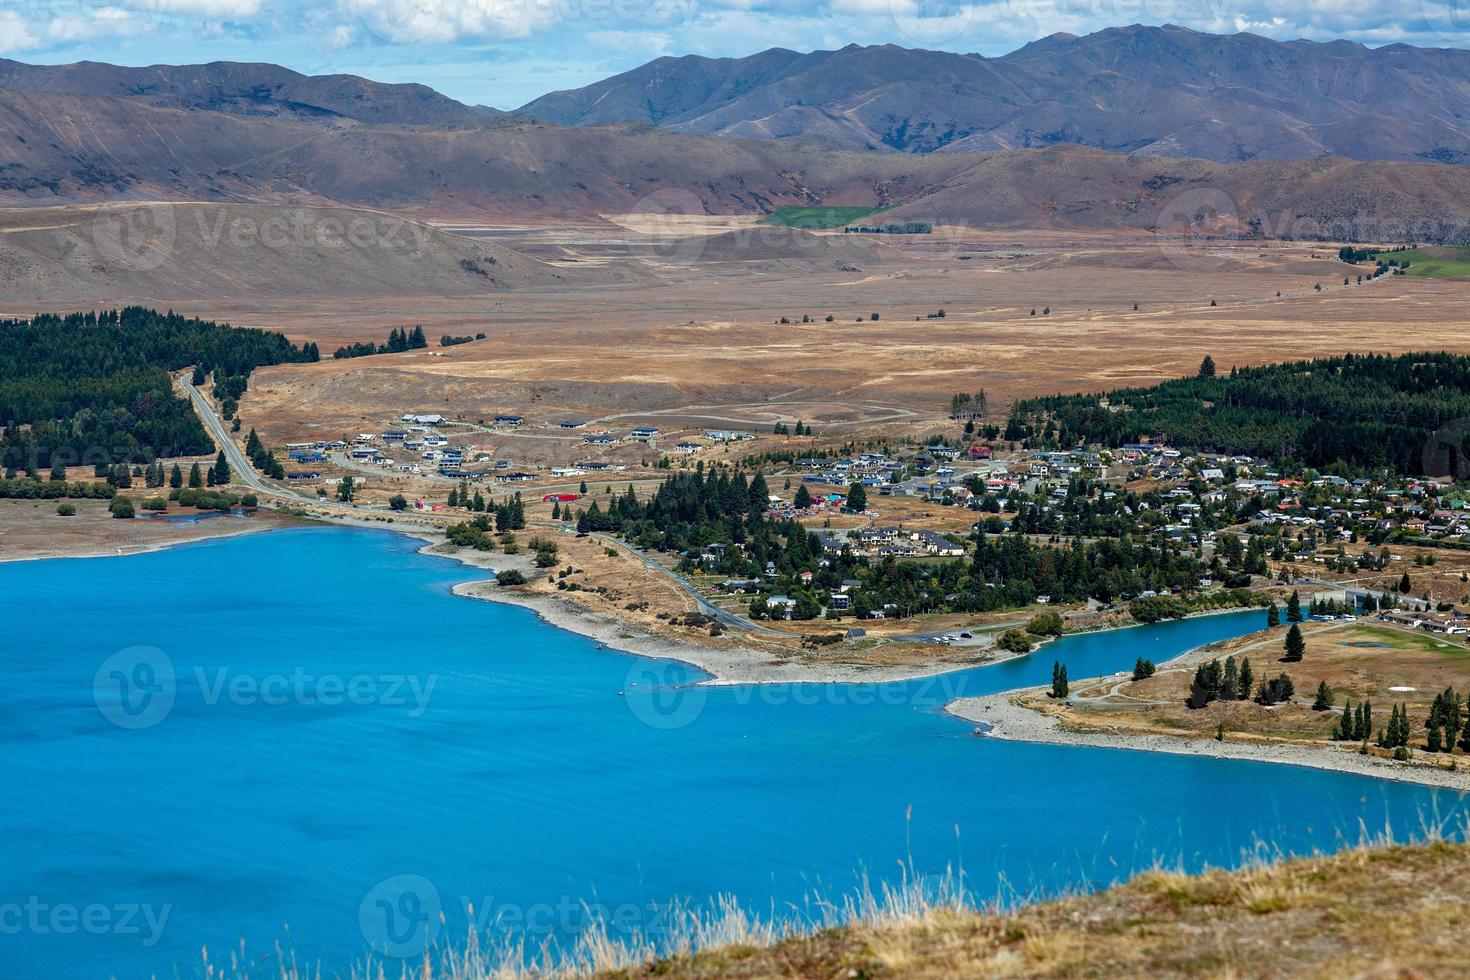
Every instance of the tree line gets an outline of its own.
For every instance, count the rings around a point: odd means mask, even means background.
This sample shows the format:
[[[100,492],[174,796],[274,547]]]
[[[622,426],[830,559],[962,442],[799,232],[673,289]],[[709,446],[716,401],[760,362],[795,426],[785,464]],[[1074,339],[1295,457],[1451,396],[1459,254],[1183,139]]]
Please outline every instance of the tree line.
[[[374,344],[370,342],[361,342],[340,347],[333,354],[333,359],[346,359],[392,353],[399,353],[411,350],[427,348],[428,344],[426,336],[421,326],[415,326],[410,330],[406,328],[395,328],[391,331],[387,342],[383,344]]]
[[[232,390],[258,366],[320,359],[314,344],[298,347],[277,332],[231,326],[138,307],[73,314],[40,314],[28,320],[0,320],[0,447],[7,472],[23,470],[34,477],[58,465],[148,463],[161,456],[205,454],[215,448],[187,400],[174,394],[171,373],[192,365],[225,381],[225,390]]]
[[[1447,423],[1470,414],[1470,357],[1439,352],[1400,355],[1351,355],[1246,368],[1232,368],[1227,376],[1199,374],[1150,387],[1114,390],[1103,395],[1050,396],[1016,403],[1005,436],[1033,447],[1095,443],[1116,446],[1152,438],[1185,449],[1290,459],[1312,467],[1369,469],[1388,468],[1407,475],[1421,471],[1423,450],[1432,433]]]

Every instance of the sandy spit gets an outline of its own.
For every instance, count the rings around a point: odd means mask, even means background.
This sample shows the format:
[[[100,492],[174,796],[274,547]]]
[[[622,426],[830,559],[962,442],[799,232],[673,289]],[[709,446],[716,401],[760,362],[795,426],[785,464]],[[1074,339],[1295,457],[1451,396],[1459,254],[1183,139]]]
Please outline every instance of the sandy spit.
[[[982,726],[976,732],[984,737],[1039,743],[1154,752],[1219,759],[1232,759],[1293,765],[1419,784],[1470,793],[1470,768],[1452,771],[1422,762],[1403,763],[1358,753],[1355,743],[1320,743],[1315,746],[1243,741],[1183,738],[1160,735],[1113,734],[1102,732],[1079,732],[1062,729],[1060,719],[1025,707],[1015,702],[1022,696],[1046,691],[1044,686],[973,698],[961,698],[945,706],[948,714]],[[1201,656],[1197,650],[1182,655],[1167,665]]]

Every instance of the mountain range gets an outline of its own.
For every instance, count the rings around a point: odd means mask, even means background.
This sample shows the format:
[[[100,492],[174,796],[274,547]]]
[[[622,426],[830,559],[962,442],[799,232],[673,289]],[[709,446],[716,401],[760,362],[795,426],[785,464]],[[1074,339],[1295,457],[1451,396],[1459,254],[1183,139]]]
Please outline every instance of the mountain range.
[[[544,95],[519,111],[564,126],[643,121],[681,132],[767,139],[821,136],[863,149],[914,152],[1024,149],[1071,143],[1117,152],[1234,162],[1333,155],[1365,160],[1470,162],[1470,52],[1395,44],[1373,49],[1351,42],[1276,41],[1252,34],[1210,35],[1183,28],[1132,26],[1085,35],[1055,34],[998,58],[881,45],[804,53],[775,48],[744,58],[665,57],[583,88]]]
[[[0,58],[0,92],[115,98],[159,108],[209,111],[239,116],[280,117],[327,126],[359,124],[458,127],[487,125],[505,113],[483,106],[469,107],[420,84],[383,84],[351,75],[308,76],[271,64],[218,62],[205,65],[132,68],[93,62],[41,67]]]
[[[777,50],[741,60],[665,59],[579,92],[548,95],[514,115],[462,104],[422,86],[383,84],[349,76],[310,77],[272,65],[222,63],[186,67],[34,66],[0,60],[0,208],[148,200],[373,209],[437,221],[600,224],[605,215],[637,211],[763,215],[782,205],[848,205],[888,209],[885,218],[981,228],[1155,231],[1180,222],[1228,236],[1316,235],[1369,240],[1464,241],[1470,222],[1470,168],[1437,161],[1460,160],[1459,112],[1470,105],[1466,52],[1273,42],[1245,35],[1214,37],[1174,28],[1127,28],[1081,38],[1056,35],[1000,59],[883,47],[800,54]],[[1211,138],[1252,128],[1252,151],[1204,152]],[[1340,149],[1333,157],[1318,153],[1329,136]]]

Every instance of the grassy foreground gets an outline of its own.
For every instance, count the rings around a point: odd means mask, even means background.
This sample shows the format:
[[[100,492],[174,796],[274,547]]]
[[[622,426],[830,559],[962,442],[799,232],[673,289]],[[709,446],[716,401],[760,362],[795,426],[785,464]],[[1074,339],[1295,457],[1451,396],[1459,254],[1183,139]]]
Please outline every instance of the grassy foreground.
[[[1465,972],[1464,928],[1470,923],[1470,847],[1445,843],[1357,849],[1338,855],[1193,876],[1157,870],[1099,894],[1038,905],[1007,916],[935,907],[916,917],[838,928],[760,948],[740,946],[711,949],[635,968],[599,973],[605,977],[713,978],[1182,977],[1459,977]]]
[[[948,884],[935,891],[908,886],[863,897],[831,909],[837,925],[779,936],[777,928],[727,902],[705,915],[674,915],[672,933],[662,941],[676,953],[659,958],[644,941],[617,939],[595,929],[569,950],[482,947],[471,937],[467,947],[437,949],[421,960],[376,961],[351,971],[352,980],[791,980],[876,980],[880,978],[1189,978],[1460,978],[1466,974],[1466,926],[1470,924],[1470,846],[1446,842],[1431,825],[1424,830],[1431,842],[1408,846],[1377,843],[1326,856],[1277,862],[1258,861],[1236,871],[1211,871],[1195,875],[1155,869],[1111,889],[1000,913],[973,909]],[[321,980],[321,971],[296,964],[278,952],[285,964],[272,974],[279,980]],[[212,965],[209,977],[247,980],[253,973]]]

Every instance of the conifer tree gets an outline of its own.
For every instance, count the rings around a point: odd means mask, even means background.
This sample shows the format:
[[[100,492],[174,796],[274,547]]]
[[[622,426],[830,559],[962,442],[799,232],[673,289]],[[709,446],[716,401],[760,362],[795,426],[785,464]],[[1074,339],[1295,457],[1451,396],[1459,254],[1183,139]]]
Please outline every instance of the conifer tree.
[[[1299,626],[1294,622],[1287,633],[1284,645],[1285,654],[1283,658],[1286,662],[1302,662],[1305,650],[1305,643]]]
[[[1063,700],[1067,698],[1069,693],[1069,685],[1067,675],[1067,668],[1059,662],[1054,662],[1052,677],[1052,687],[1050,695],[1054,699]]]
[[[1238,693],[1238,669],[1234,657],[1230,656],[1226,659],[1218,696],[1220,700],[1228,701],[1237,699]]]
[[[1303,619],[1302,611],[1299,593],[1294,590],[1288,599],[1287,608],[1287,621],[1291,623],[1300,623]]]
[[[1279,608],[1273,600],[1268,606],[1267,619],[1267,629],[1279,627],[1280,623],[1280,615]]]
[[[174,489],[182,489],[184,482],[184,477],[179,464],[175,463],[170,474],[169,483],[170,487]]]
[[[1313,711],[1328,711],[1332,706],[1333,698],[1333,694],[1325,680],[1320,681],[1313,707]]]
[[[204,484],[203,475],[198,463],[197,462],[192,465],[189,475],[188,482],[189,487],[196,489],[202,488]]]

